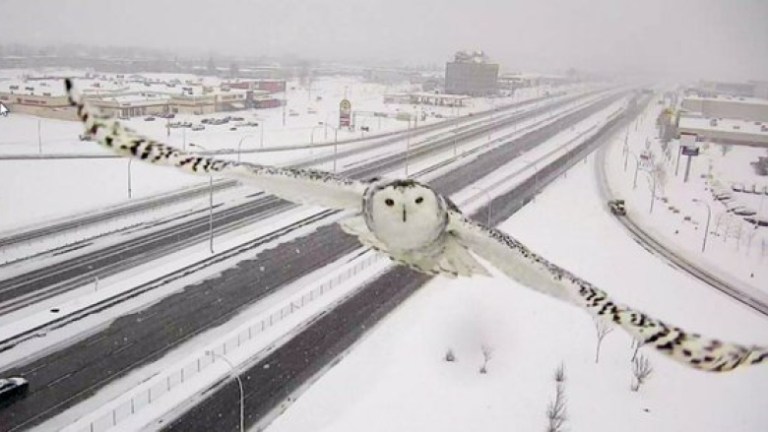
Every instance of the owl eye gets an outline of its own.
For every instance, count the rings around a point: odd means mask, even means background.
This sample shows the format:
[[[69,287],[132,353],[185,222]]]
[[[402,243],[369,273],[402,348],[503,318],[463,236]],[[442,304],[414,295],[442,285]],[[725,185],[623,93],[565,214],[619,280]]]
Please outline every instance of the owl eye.
[[[415,199],[415,203],[418,204],[422,203],[423,201],[423,197],[418,197]]]
[[[388,198],[385,200],[385,204],[390,207],[394,205],[394,201],[390,198]]]

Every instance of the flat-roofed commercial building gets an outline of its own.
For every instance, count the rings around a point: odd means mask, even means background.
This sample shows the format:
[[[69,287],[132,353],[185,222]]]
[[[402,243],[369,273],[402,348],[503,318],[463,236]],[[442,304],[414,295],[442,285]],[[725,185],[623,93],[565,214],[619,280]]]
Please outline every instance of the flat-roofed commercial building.
[[[482,96],[491,95],[497,93],[498,85],[499,65],[489,63],[487,58],[481,50],[473,53],[459,52],[457,53],[453,62],[446,63],[445,87],[445,92],[449,94],[458,94],[474,96]]]
[[[744,97],[722,96],[718,97],[686,97],[681,103],[681,108],[689,112],[700,113],[703,118],[723,118],[738,119],[752,121],[768,122],[768,100]]]

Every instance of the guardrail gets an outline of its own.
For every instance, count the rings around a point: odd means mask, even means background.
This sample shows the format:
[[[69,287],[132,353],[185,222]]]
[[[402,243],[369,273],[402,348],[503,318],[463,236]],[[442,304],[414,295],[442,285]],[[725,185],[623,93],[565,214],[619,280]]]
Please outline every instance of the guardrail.
[[[139,386],[138,390],[132,394],[122,396],[124,400],[92,420],[85,418],[62,430],[70,432],[103,432],[117,426],[152,404],[160,403],[169,393],[183,385],[215,363],[215,357],[232,353],[261,336],[264,331],[281,322],[286,318],[322,297],[344,282],[381,259],[381,254],[370,252],[368,257],[361,259],[352,266],[308,290],[267,311],[259,317],[239,327],[228,334],[224,341],[207,347],[192,358],[187,359],[166,371],[155,376]],[[304,321],[295,323],[297,327]]]

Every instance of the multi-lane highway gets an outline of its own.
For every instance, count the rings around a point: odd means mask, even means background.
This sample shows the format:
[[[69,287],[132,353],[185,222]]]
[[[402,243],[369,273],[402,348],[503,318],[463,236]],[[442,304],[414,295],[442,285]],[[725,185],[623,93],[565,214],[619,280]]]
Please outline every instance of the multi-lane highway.
[[[159,225],[149,226],[150,232],[120,243],[62,260],[44,268],[32,270],[0,281],[0,313],[7,313],[84,284],[96,277],[103,279],[122,270],[150,261],[168,252],[203,240],[209,229],[208,215],[202,212],[188,215],[183,222],[173,221],[177,225],[169,226],[171,220]],[[406,154],[400,152],[386,156],[345,171],[344,175],[359,179],[372,177],[402,166],[406,158],[413,162],[427,158],[445,149],[455,145],[456,141],[469,140],[485,135],[489,132],[538,115],[573,101],[573,96],[561,101],[507,116],[497,115],[493,122],[482,122],[478,125],[457,130],[455,136],[443,137],[412,149]],[[220,234],[260,220],[276,212],[288,208],[290,204],[263,194],[256,194],[239,205],[216,210],[213,220],[215,234]],[[134,212],[133,208],[125,208],[123,212]],[[184,197],[192,197],[196,195],[184,193]],[[146,207],[142,204],[137,207],[142,210]],[[234,181],[225,183],[234,186]]]
[[[763,314],[768,316],[768,301],[762,296],[757,293],[748,292],[736,287],[703,268],[671,250],[661,242],[645,231],[633,221],[631,213],[626,216],[620,217],[618,219],[638,243],[651,252],[666,260],[671,264],[687,272],[704,283],[743,304]],[[604,163],[596,164],[598,181],[601,195],[607,200],[612,198],[604,168]],[[598,154],[598,158],[605,159],[605,152],[603,148]]]
[[[29,395],[9,409],[0,410],[0,423],[13,431],[36,424],[92,394],[98,389],[136,367],[155,360],[184,341],[212,326],[224,322],[243,308],[284,285],[358,247],[358,242],[333,225],[323,227],[309,235],[279,245],[233,267],[216,277],[185,288],[182,292],[169,296],[139,312],[121,317],[96,333],[65,348],[4,373],[11,374],[24,374],[31,382]],[[616,100],[617,96],[611,96],[587,108],[568,115],[547,126],[492,150],[462,167],[431,182],[441,193],[451,194],[504,164],[526,149],[531,148]],[[385,289],[382,313],[400,294],[390,291],[403,286],[415,286],[408,272],[404,272],[409,281]],[[442,141],[438,148],[453,145],[453,137]],[[403,160],[392,159],[394,166],[401,164]],[[329,344],[335,338],[333,333],[328,333]],[[370,173],[360,171],[356,175],[365,176]],[[383,167],[376,164],[373,174]],[[286,380],[286,389],[290,390],[290,382]],[[519,201],[524,195],[510,199]],[[341,317],[341,321],[347,322],[349,317]],[[206,430],[222,430],[217,426]],[[545,183],[541,179],[536,185],[540,186]],[[368,318],[380,312],[370,312]]]
[[[323,316],[289,341],[240,374],[244,389],[245,418],[246,428],[258,424],[263,425],[274,413],[284,407],[307,380],[311,379],[328,364],[336,359],[385,315],[432,278],[401,267],[396,267],[371,281],[348,300]],[[494,201],[491,224],[496,224],[506,219],[525,204],[543,187],[555,179],[573,163],[577,162],[607,141],[617,131],[629,122],[636,112],[630,112],[626,120],[617,120],[608,125],[596,136],[540,170],[538,179],[530,178]],[[239,431],[240,392],[235,380],[228,380],[208,393],[204,400],[165,427],[168,431]],[[483,207],[474,213],[485,221],[487,208]],[[451,183],[467,174],[463,173],[442,181]],[[439,189],[451,187],[439,181],[435,183]]]

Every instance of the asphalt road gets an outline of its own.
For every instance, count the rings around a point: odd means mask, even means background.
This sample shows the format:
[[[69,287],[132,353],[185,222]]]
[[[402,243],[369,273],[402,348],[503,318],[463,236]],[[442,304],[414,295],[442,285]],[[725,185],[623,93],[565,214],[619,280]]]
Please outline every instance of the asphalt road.
[[[300,387],[348,349],[367,331],[420,287],[432,278],[399,266],[372,281],[345,302],[323,316],[295,337],[241,374],[243,384],[246,428],[253,427],[275,410],[290,403],[289,399]],[[163,429],[165,431],[239,431],[240,391],[236,381],[231,379],[209,392],[206,398]],[[592,152],[627,123],[627,119],[620,119],[611,124],[601,133],[566,156],[543,168],[538,179],[531,178],[503,196],[497,198],[493,201],[504,205],[494,205],[491,218],[494,225],[506,219],[523,206],[542,188],[562,174],[567,168]],[[484,207],[477,210],[473,217],[484,221],[488,210]],[[628,118],[634,117],[634,113],[629,113]]]
[[[80,228],[91,224],[103,222],[197,197],[208,193],[210,189],[206,186],[199,186],[137,201],[128,205],[123,205],[77,217],[72,218],[50,225],[12,234],[0,239],[0,248],[45,237],[50,235]],[[423,126],[405,131],[396,131],[370,136],[339,141],[337,145],[342,148],[338,153],[338,157],[346,157],[369,149],[373,146],[381,146],[400,141],[408,137],[414,139],[420,136],[442,128],[450,129],[471,127],[470,123],[491,115],[491,110],[460,118],[457,124],[452,120]],[[506,110],[518,109],[545,99],[536,98],[499,107],[493,112],[497,115],[503,115]],[[218,192],[236,186],[237,181],[222,181],[214,184],[214,191]],[[77,159],[85,157],[84,155],[60,155],[56,157]],[[360,144],[370,140],[372,145],[356,145],[352,149],[344,148],[350,144]],[[256,153],[264,151],[264,149],[242,150],[242,153]],[[120,158],[123,156],[111,155],[95,155],[99,158]],[[332,160],[334,156],[325,156],[316,161],[323,162]],[[290,146],[283,149],[296,149],[309,147]],[[47,155],[35,155],[34,159],[44,159]],[[332,144],[319,144],[312,147],[324,147]],[[273,146],[265,151],[276,151]],[[309,164],[300,164],[296,167],[301,167]],[[0,154],[0,161],[5,157]],[[226,154],[236,153],[232,151]],[[13,155],[8,158],[13,159]]]
[[[309,235],[283,244],[240,263],[215,277],[187,287],[181,292],[171,295],[139,312],[121,317],[97,333],[66,348],[4,373],[10,375],[21,374],[31,381],[28,396],[0,412],[0,424],[4,430],[19,430],[37,424],[76,403],[92,395],[95,391],[134,368],[155,360],[179,344],[210,327],[226,321],[239,311],[276,289],[358,247],[357,240],[343,233],[335,224],[323,228]],[[440,191],[449,195],[513,159],[522,150],[533,147],[575,122],[583,119],[612,102],[614,97],[563,118],[547,127],[486,153],[463,167],[431,183]],[[381,291],[391,297],[380,299],[379,304],[389,304],[399,295],[382,286]],[[288,392],[292,382],[279,376],[271,378],[277,383],[284,382]],[[351,323],[350,318],[342,316],[338,320]],[[223,430],[218,425],[204,430]],[[306,364],[317,365],[310,357]],[[328,331],[330,335],[338,335],[338,331]],[[540,178],[539,187],[545,183]]]
[[[764,315],[768,316],[768,304],[759,293],[746,292],[724,281],[706,269],[687,259],[677,254],[646,232],[633,221],[630,212],[627,216],[618,217],[618,221],[626,228],[635,240],[639,244],[647,250],[665,260],[672,265],[690,274],[694,277],[731,298]],[[602,164],[597,164],[597,171],[598,183],[600,187],[600,192],[606,201],[615,197],[609,196],[607,179]],[[605,154],[602,150],[597,154],[599,158],[604,158]]]
[[[168,221],[162,226],[153,226],[149,232],[121,243],[66,259],[48,267],[31,271],[0,281],[0,313],[7,313],[61,293],[89,282],[96,277],[103,279],[127,268],[148,262],[171,251],[177,250],[184,246],[203,241],[208,234],[209,221],[207,212],[200,211],[198,216],[181,222]],[[499,117],[491,124],[459,130],[456,137],[443,138],[426,145],[411,149],[408,156],[398,153],[361,165],[342,173],[353,178],[363,179],[372,177],[382,172],[402,166],[406,157],[413,161],[420,159],[453,145],[457,140],[470,139],[485,135],[488,131],[534,116],[553,107],[549,106],[505,117]],[[291,204],[269,195],[259,194],[244,203],[215,211],[213,220],[214,230],[217,234],[260,220],[281,210],[287,209]],[[567,102],[555,104],[559,107]]]

